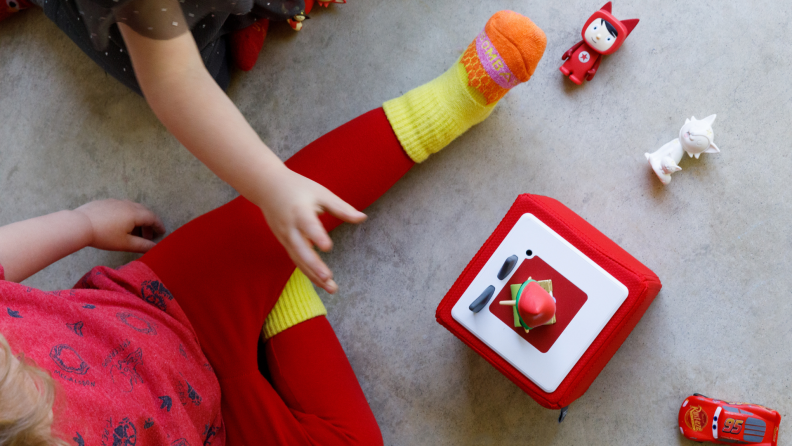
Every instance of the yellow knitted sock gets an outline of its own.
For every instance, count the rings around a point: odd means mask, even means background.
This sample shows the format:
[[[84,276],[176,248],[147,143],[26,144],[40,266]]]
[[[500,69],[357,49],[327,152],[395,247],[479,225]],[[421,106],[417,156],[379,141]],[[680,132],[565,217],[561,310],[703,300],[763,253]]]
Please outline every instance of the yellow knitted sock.
[[[543,54],[546,44],[546,38],[543,32],[526,17],[511,11],[501,11],[492,16],[484,29],[470,45],[464,54],[449,70],[434,80],[384,104],[383,108],[390,123],[403,148],[413,161],[420,163],[443,148],[474,125],[480,123],[490,115],[498,101],[512,88],[530,78]]]
[[[400,97],[389,101],[383,104],[384,111],[400,143],[410,158],[417,163],[423,162],[432,154],[439,151],[471,127],[487,118],[497,103],[487,105],[483,95],[472,87],[467,86],[468,80],[467,73],[463,64],[457,62],[441,76],[426,84],[412,90]]]
[[[302,322],[321,315],[327,315],[327,311],[309,279],[299,269],[295,269],[273,309],[266,319],[263,329],[264,339],[266,340],[287,329]]]

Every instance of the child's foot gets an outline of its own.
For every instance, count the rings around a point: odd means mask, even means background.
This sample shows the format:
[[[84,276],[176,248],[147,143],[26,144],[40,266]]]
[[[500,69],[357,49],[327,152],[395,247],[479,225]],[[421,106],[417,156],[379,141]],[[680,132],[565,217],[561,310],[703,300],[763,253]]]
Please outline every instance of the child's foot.
[[[498,101],[512,88],[522,82],[529,80],[543,54],[546,44],[545,34],[526,17],[512,11],[501,11],[492,16],[483,30],[469,46],[461,60],[465,67],[469,78],[469,85],[477,90],[485,97],[487,105]]]
[[[33,5],[26,0],[0,0],[0,21],[1,21],[9,17],[13,14],[23,9],[31,8]]]
[[[231,51],[235,62],[238,68],[244,71],[249,71],[255,66],[268,31],[270,20],[266,18],[262,18],[255,23],[243,29],[231,33]],[[307,14],[310,13],[315,3],[315,0],[304,0],[305,9],[289,9],[284,2],[276,2],[275,6],[267,3],[271,8],[295,14],[285,19],[291,28],[298,31],[302,29],[304,20],[308,18]],[[328,0],[316,2],[319,6],[327,7],[332,3],[346,3],[346,0]],[[277,19],[277,15],[272,16]]]
[[[413,90],[401,97],[387,102],[382,106],[396,134],[405,150],[414,161],[420,162],[440,150],[460,135],[489,116],[497,102],[513,87],[529,80],[543,54],[546,44],[546,37],[542,30],[526,17],[511,11],[501,11],[492,16],[483,30],[470,45],[458,62],[437,79]]]
[[[250,71],[255,65],[263,46],[269,25],[269,20],[265,19],[261,19],[249,26],[240,30],[233,32],[230,37],[230,45],[233,58],[238,68],[244,71]]]
[[[318,4],[320,6],[325,8],[329,7],[331,3],[345,4],[347,0],[305,0],[305,10],[306,14],[310,13],[313,7],[314,3]]]

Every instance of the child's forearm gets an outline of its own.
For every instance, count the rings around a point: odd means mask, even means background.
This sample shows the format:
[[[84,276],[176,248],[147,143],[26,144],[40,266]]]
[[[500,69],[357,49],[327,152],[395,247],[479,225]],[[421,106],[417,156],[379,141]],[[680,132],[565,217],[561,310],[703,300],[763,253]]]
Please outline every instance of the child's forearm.
[[[323,186],[291,171],[261,140],[236,107],[211,77],[205,67],[192,35],[187,33],[169,40],[156,40],[144,37],[123,24],[119,24],[140,86],[150,106],[161,121],[178,140],[213,172],[260,208],[272,233],[284,247],[295,264],[315,283],[332,294],[337,288],[330,270],[313,249],[314,245],[325,252],[332,248],[332,242],[318,217],[320,213],[326,212],[347,222],[361,223],[366,217]]]
[[[20,282],[56,261],[73,253],[91,244],[92,230],[91,223],[83,214],[73,211],[61,211],[51,214],[15,223],[0,227],[0,265],[4,267],[6,280],[14,282]]]
[[[194,155],[217,175],[254,203],[260,205],[265,198],[259,195],[270,189],[266,183],[273,180],[285,167],[281,161],[261,140],[238,109],[207,72],[191,34],[187,33],[170,40],[153,40],[141,36],[125,26],[120,24],[140,86],[151,108],[168,130]]]

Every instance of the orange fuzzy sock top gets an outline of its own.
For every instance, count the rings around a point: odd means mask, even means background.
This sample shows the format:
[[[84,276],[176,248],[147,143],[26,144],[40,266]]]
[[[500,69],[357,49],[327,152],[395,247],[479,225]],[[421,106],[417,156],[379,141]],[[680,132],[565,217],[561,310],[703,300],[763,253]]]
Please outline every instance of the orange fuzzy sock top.
[[[546,45],[546,37],[543,31],[528,18],[513,11],[500,11],[491,17],[487,23],[484,30],[469,46],[463,55],[461,61],[465,66],[469,79],[469,85],[483,94],[489,104],[499,101],[511,87],[529,80],[544,52]]]

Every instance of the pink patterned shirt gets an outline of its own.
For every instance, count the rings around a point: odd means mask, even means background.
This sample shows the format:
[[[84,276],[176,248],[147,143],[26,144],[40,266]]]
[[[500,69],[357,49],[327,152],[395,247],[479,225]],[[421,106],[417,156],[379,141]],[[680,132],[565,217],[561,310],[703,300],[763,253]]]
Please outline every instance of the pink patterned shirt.
[[[55,431],[72,445],[119,445],[224,446],[225,434],[221,413],[219,382],[200,348],[195,332],[176,300],[147,266],[139,262],[133,262],[116,270],[105,267],[94,268],[71,290],[46,292],[6,281],[0,265],[0,330],[17,354],[22,352],[39,366],[49,371],[59,386],[55,409]]]

